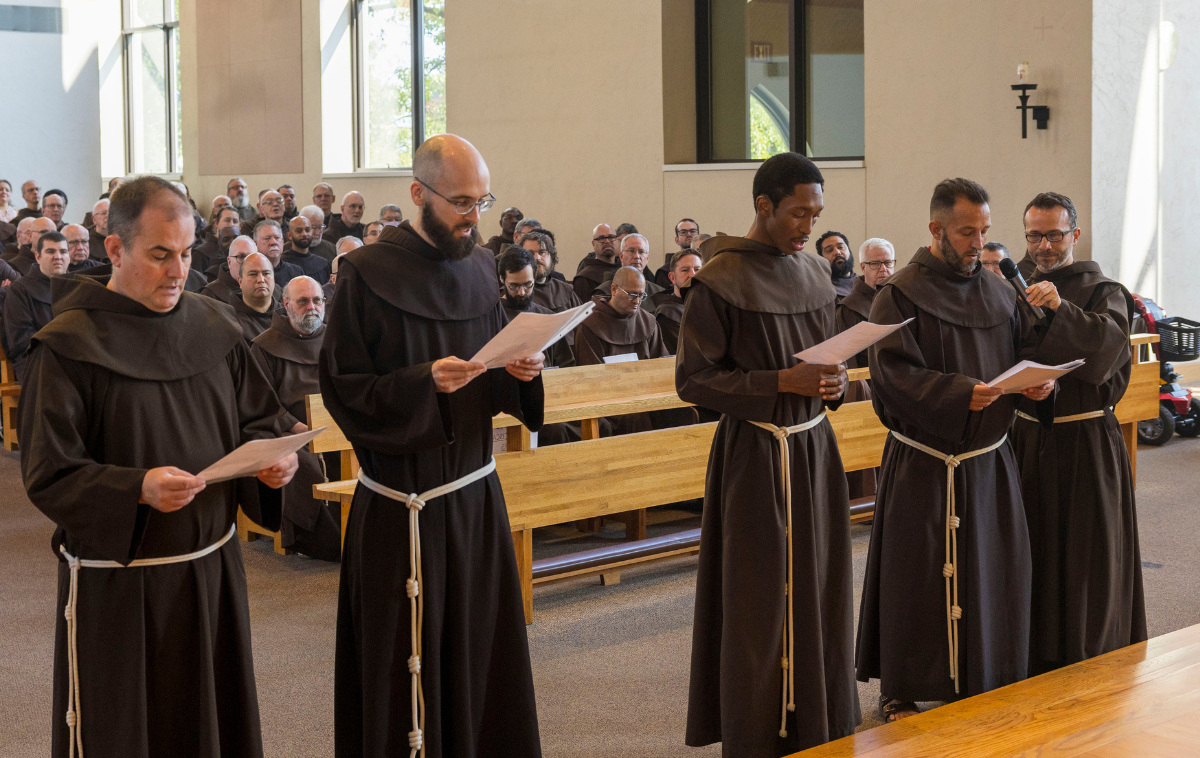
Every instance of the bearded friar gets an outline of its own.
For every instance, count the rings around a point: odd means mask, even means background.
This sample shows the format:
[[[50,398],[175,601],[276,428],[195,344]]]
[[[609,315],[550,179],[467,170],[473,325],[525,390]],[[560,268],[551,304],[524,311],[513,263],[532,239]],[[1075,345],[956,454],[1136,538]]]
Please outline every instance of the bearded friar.
[[[850,295],[856,279],[854,272],[854,259],[847,236],[838,231],[828,231],[819,238],[816,245],[818,253],[829,262],[831,270],[831,282],[837,292],[838,302]]]
[[[59,276],[52,279],[54,319],[34,336],[20,402],[23,481],[30,499],[57,527],[51,546],[59,561],[51,755],[147,757],[156,756],[261,758],[263,752],[252,655],[245,571],[234,524],[239,505],[251,519],[273,530],[280,525],[279,489],[290,481],[297,465],[293,454],[252,477],[209,483],[195,474],[247,441],[281,435],[279,403],[226,306],[184,290],[195,225],[187,198],[168,182],[146,175],[121,185],[111,196],[105,252],[112,265],[111,276]]]
[[[872,405],[889,433],[883,453],[861,605],[856,663],[858,680],[880,679],[883,711],[889,721],[916,714],[918,701],[943,701],[983,693],[1027,677],[1031,558],[1019,473],[1008,434],[1014,418],[1017,397],[985,384],[1030,354],[1037,340],[1028,312],[1008,285],[979,265],[991,222],[988,193],[979,183],[959,178],[938,183],[930,203],[931,247],[918,249],[911,262],[883,283],[874,299],[870,321],[881,324],[912,322],[870,347]],[[1023,391],[1031,402],[1045,402],[1054,387],[1053,381]],[[1053,286],[1029,296],[1035,306],[1051,302]]]
[[[282,307],[273,312],[271,326],[256,337],[251,344],[251,353],[263,368],[285,410],[284,426],[296,432],[307,431],[306,396],[320,393],[318,374],[318,357],[325,331],[325,300],[321,286],[313,278],[301,276],[293,279],[283,290]],[[281,528],[283,547],[321,560],[336,561],[340,556],[340,505],[313,498],[313,486],[339,477],[336,457],[332,453],[324,458],[305,449],[297,452],[299,467],[294,479],[283,489],[283,520]]]
[[[537,756],[541,753],[521,591],[504,497],[492,457],[492,417],[501,412],[511,413],[533,432],[541,428],[543,415],[542,354],[517,359],[496,370],[468,360],[506,325],[493,254],[473,242],[480,215],[494,204],[487,165],[473,145],[455,135],[438,135],[421,144],[414,156],[411,197],[419,212],[413,222],[385,228],[377,241],[342,257],[319,367],[324,403],[352,445],[362,467],[345,536],[339,594],[335,675],[335,747],[337,755],[395,755],[404,744],[429,757]]]
[[[1019,398],[1012,436],[1019,466],[1032,552],[1031,676],[1148,639],[1133,475],[1127,450],[1113,409],[1126,392],[1131,372],[1130,324],[1134,313],[1131,295],[1120,283],[1106,277],[1097,262],[1076,260],[1073,253],[1081,235],[1073,202],[1063,194],[1048,192],[1037,195],[1025,209],[1024,222],[1028,256],[1037,263],[1030,281],[1030,293],[1052,286],[1059,295],[1045,303],[1049,324],[1033,361],[1085,359],[1085,365],[1060,378],[1051,408]]]
[[[558,254],[553,233],[544,229],[536,229],[527,232],[521,241],[520,246],[533,255],[537,265],[535,273],[535,288],[533,294],[534,303],[556,313],[578,306],[582,304],[572,287],[556,274]]]

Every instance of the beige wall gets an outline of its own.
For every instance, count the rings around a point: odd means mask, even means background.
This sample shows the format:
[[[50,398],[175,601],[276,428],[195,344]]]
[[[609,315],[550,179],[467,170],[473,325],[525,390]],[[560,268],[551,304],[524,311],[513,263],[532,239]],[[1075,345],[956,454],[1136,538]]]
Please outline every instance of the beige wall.
[[[556,232],[565,274],[590,248],[590,231],[597,222],[632,222],[651,239],[653,262],[673,246],[673,225],[682,216],[695,217],[704,231],[744,233],[750,222],[748,195],[754,170],[663,171],[663,163],[689,160],[687,132],[694,120],[694,99],[680,98],[693,86],[694,62],[687,0],[611,0],[602,4],[548,0],[455,0],[447,5],[448,129],[474,141],[488,161],[500,207],[515,205]],[[845,232],[856,247],[867,235],[891,238],[902,261],[927,240],[927,200],[934,184],[945,176],[967,176],[983,183],[993,195],[993,238],[1020,249],[1022,208],[1034,193],[1050,188],[1069,194],[1079,207],[1085,257],[1089,255],[1091,88],[1091,0],[1063,0],[1049,5],[1033,0],[866,0],[866,157],[862,168],[826,168],[826,209],[817,232],[832,228]],[[313,184],[322,180],[320,4],[343,0],[299,0],[302,58],[296,70],[303,106],[299,147],[289,145],[286,162],[243,163],[206,174],[199,152],[202,120],[206,130],[230,117],[218,107],[198,108],[197,8],[209,0],[183,0],[185,178],[199,204],[224,191],[229,174],[238,173],[256,190],[289,181],[305,203]],[[410,177],[394,174],[328,178],[339,195],[354,189],[366,195],[369,217],[382,203],[397,203],[411,216]],[[1050,128],[1021,141],[1017,96],[1009,89],[1019,60],[1028,60],[1040,88],[1030,102],[1051,106]],[[509,42],[529,19],[536,19],[540,42],[534,47]],[[480,230],[485,239],[498,231],[499,208],[485,216]],[[284,0],[244,0],[263,10]],[[254,146],[262,128],[249,138],[239,131],[237,138]],[[204,152],[229,152],[219,141]],[[1044,10],[1048,42],[1039,36]]]
[[[1022,212],[1027,201],[1040,191],[1055,190],[1073,198],[1084,233],[1077,255],[1090,258],[1091,184],[1091,0],[1003,0],[865,0],[866,234],[893,240],[900,260],[907,260],[918,246],[929,244],[928,205],[933,186],[943,178],[961,176],[980,182],[990,191],[993,231],[989,238],[1010,246],[1015,256],[1024,255]],[[1032,81],[1040,86],[1029,102],[1051,106],[1049,129],[1039,132],[1030,121],[1029,139],[1021,140],[1017,93],[1011,91],[1019,61],[1029,61]],[[1034,28],[1044,22],[1046,38]]]

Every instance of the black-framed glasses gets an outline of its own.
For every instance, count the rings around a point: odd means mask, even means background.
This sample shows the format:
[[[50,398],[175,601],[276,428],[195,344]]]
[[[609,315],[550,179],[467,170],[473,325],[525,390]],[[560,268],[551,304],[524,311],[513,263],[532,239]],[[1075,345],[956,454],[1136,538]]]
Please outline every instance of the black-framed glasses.
[[[326,298],[321,296],[320,296],[310,298],[306,297],[299,298],[294,301],[300,308],[307,308],[310,304],[319,306],[326,304]]]
[[[438,192],[428,184],[419,178],[415,180],[417,181],[431,192],[451,204],[458,215],[466,215],[470,213],[472,209],[477,208],[481,214],[487,211],[494,206],[496,200],[495,196],[491,193],[476,201],[464,201],[460,202],[452,200]]]
[[[1060,242],[1068,235],[1074,231],[1075,227],[1066,231],[1058,230],[1057,229],[1044,233],[1034,231],[1025,233],[1025,237],[1028,243],[1034,245],[1040,244],[1043,238],[1052,243],[1056,243]]]
[[[518,294],[526,292],[532,292],[535,288],[535,282],[531,281],[527,283],[506,283],[505,287],[507,291],[514,294]]]
[[[864,270],[870,269],[871,270],[877,270],[881,267],[885,268],[889,270],[894,270],[896,263],[895,259],[890,260],[863,262],[861,264]]]
[[[699,233],[699,229],[689,229],[685,228],[677,231],[675,236],[697,236]]]
[[[630,293],[618,285],[614,285],[619,290],[632,300],[640,303],[648,297],[648,293],[644,292],[640,293]]]
[[[593,241],[597,241],[601,242],[606,241],[614,241],[618,239],[617,235],[602,235],[593,238]]]

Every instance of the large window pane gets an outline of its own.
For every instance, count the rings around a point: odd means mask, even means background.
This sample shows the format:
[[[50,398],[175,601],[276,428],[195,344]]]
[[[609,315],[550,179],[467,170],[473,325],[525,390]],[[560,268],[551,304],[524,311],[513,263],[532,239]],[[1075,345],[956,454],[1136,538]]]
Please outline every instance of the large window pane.
[[[426,0],[423,7],[424,34],[423,39],[424,67],[424,138],[446,132],[446,68],[445,45],[445,0]]]
[[[169,32],[171,36],[171,45],[170,49],[174,74],[172,79],[174,103],[173,116],[173,126],[175,159],[173,173],[182,173],[183,167],[182,118],[182,100],[180,84],[181,78],[181,57],[179,53],[179,28],[172,28]]]
[[[132,32],[128,37],[128,84],[130,140],[132,151],[132,171],[140,173],[168,173],[170,169],[168,154],[169,144],[166,46],[163,30],[154,29],[147,31]]]
[[[862,157],[865,151],[863,0],[808,0],[805,21],[807,88],[807,155],[818,157]]]
[[[359,109],[363,123],[361,129],[361,159],[365,168],[395,168],[411,166],[414,146],[412,67],[412,10],[409,0],[368,0],[363,3],[359,21],[359,40],[361,55]]]
[[[784,0],[711,0],[708,27],[710,31],[711,160],[764,159],[776,153],[787,150],[790,130],[789,21],[789,2]]]
[[[128,27],[132,28],[156,25],[164,23],[164,0],[129,0],[129,22]]]

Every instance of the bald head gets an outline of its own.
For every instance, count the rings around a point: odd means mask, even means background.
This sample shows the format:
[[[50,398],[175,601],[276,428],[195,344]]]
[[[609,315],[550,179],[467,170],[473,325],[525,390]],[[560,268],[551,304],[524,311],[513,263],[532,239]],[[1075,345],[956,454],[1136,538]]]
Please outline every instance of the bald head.
[[[609,304],[619,314],[623,316],[632,315],[640,305],[645,296],[646,286],[645,278],[639,269],[628,267],[622,267],[615,272],[611,287],[611,298]]]
[[[471,143],[460,137],[450,134],[442,134],[429,138],[416,151],[413,164],[414,176],[441,191],[441,182],[464,173],[488,175],[488,169],[480,153]]]
[[[271,261],[264,255],[260,253],[252,253],[242,262],[238,280],[243,300],[249,306],[260,313],[264,313],[271,307],[274,288],[274,268]]]
[[[17,237],[18,245],[22,246],[30,244],[30,237],[32,230],[34,219],[33,217],[24,217],[17,225]]]
[[[44,234],[57,231],[57,224],[49,218],[45,217],[34,218],[29,233],[29,244],[36,250],[38,241]]]
[[[601,223],[594,227],[592,234],[593,253],[597,259],[610,263],[615,260],[617,253],[615,243],[616,237],[611,226],[605,223]]]
[[[107,236],[107,225],[110,201],[107,199],[101,199],[93,206],[92,213],[92,220],[96,233],[102,236]]]
[[[90,258],[89,233],[86,228],[78,224],[68,224],[62,229],[62,233],[66,238],[71,263],[79,263]]]
[[[227,261],[231,276],[235,279],[239,279],[241,264],[250,254],[257,254],[257,246],[253,239],[248,236],[240,235],[235,238],[229,245]]]
[[[297,332],[303,334],[312,334],[322,325],[325,311],[323,291],[320,284],[308,276],[300,276],[291,280],[285,288],[283,295],[283,304],[290,323]]]

